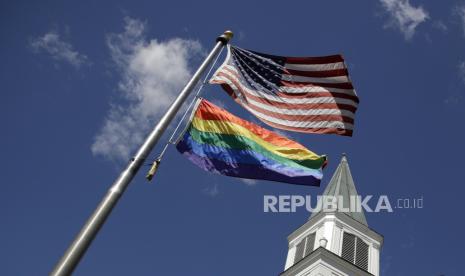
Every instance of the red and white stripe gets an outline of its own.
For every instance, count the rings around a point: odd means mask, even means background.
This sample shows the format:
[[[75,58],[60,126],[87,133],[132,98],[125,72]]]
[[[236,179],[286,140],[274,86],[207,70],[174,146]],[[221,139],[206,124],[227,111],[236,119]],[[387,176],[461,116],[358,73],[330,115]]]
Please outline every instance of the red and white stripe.
[[[273,93],[252,89],[246,85],[238,69],[230,64],[231,52],[228,47],[228,55],[224,63],[216,72],[209,83],[220,84],[236,101],[266,124],[281,129],[306,133],[335,134],[351,136],[353,131],[355,114],[358,104],[358,98],[350,81],[345,63],[341,56],[336,56],[309,58],[288,58],[281,79],[281,86]]]

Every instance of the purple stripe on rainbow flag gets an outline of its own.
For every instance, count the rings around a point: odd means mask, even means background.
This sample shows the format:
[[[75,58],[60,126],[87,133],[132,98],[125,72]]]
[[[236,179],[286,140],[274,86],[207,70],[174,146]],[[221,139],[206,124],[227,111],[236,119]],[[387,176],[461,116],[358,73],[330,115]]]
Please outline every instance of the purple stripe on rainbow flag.
[[[289,176],[275,171],[271,171],[265,167],[260,165],[246,164],[242,163],[238,164],[229,163],[216,159],[198,155],[189,150],[189,146],[185,144],[181,141],[177,146],[177,149],[193,163],[202,169],[210,172],[239,178],[243,178],[264,180],[309,186],[320,186],[320,180],[312,176]]]

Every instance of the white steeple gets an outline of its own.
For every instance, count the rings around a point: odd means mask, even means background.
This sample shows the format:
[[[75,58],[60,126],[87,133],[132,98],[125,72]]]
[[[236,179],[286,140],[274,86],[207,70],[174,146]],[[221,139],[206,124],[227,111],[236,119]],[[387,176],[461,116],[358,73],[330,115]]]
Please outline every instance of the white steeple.
[[[340,163],[324,192],[323,196],[327,196],[339,199],[336,204],[343,204],[337,208],[313,213],[308,221],[288,236],[289,249],[284,271],[281,276],[314,276],[351,276],[355,275],[360,276],[370,275],[379,276],[379,257],[383,239],[381,235],[369,228],[363,210],[359,209],[353,210],[346,210],[340,209],[358,206],[357,193],[346,156],[344,154]],[[317,205],[321,206],[324,197],[321,197]]]

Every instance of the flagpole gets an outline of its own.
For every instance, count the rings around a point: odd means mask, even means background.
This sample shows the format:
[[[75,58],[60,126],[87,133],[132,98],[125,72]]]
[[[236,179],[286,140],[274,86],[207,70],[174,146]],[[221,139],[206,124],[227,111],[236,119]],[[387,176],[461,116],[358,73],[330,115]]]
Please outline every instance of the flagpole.
[[[65,253],[53,270],[50,275],[55,276],[65,276],[70,275],[74,270],[110,214],[129,184],[143,164],[145,160],[164,132],[182,105],[196,85],[203,73],[224,46],[228,44],[233,35],[232,31],[226,31],[216,39],[216,44],[209,54],[197,70],[190,80],[146,139],[135,155],[131,160],[124,171],[119,176],[81,230]]]

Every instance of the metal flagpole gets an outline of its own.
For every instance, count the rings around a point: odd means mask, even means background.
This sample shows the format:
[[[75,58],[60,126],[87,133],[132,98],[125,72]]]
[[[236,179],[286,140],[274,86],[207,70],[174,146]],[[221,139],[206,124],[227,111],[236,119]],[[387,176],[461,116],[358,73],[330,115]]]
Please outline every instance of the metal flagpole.
[[[226,31],[216,39],[216,44],[209,54],[183,89],[164,115],[157,124],[126,168],[119,176],[79,233],[53,270],[50,275],[55,276],[60,276],[71,275],[100,229],[103,225],[120,198],[129,184],[144,162],[147,157],[162,135],[186,99],[189,95],[208,66],[218,54],[223,46],[227,45],[233,34],[231,31]]]

